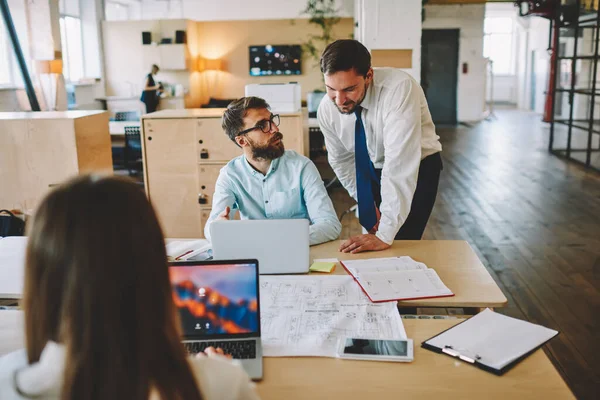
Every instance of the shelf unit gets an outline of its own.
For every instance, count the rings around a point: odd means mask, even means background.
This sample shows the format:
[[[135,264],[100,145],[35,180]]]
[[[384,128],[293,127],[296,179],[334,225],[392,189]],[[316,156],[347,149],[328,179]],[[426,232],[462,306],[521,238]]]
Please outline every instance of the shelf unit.
[[[552,94],[549,145],[549,151],[555,155],[583,165],[588,168],[600,171],[600,102],[597,98],[600,93],[597,76],[598,72],[600,28],[600,13],[596,10],[584,10],[582,0],[575,0],[566,4],[558,2],[557,9],[552,20],[554,36],[554,50],[559,52],[552,60],[556,78],[551,81],[551,90]],[[572,38],[572,50],[566,55],[566,37]],[[567,31],[573,34],[566,36]],[[568,102],[563,105],[563,99]]]

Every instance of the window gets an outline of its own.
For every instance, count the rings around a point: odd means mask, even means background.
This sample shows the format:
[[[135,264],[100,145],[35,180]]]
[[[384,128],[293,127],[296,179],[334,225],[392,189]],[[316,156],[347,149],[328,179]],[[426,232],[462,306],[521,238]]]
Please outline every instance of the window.
[[[495,75],[509,75],[514,73],[512,60],[513,58],[512,44],[513,28],[513,19],[510,17],[487,17],[484,21],[484,57],[490,58],[493,63],[493,71]]]
[[[84,68],[81,24],[79,4],[79,0],[60,0],[59,4],[60,16],[60,26],[62,47],[63,73],[66,79],[71,82],[76,82],[84,76]]]

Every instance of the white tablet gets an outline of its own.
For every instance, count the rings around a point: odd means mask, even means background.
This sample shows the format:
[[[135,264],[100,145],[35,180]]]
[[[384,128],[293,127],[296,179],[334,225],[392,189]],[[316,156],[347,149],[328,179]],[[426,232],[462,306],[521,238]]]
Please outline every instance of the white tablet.
[[[338,348],[338,357],[343,358],[365,360],[387,361],[396,362],[409,362],[413,361],[413,343],[412,339],[375,339],[353,338],[347,337],[341,339]]]

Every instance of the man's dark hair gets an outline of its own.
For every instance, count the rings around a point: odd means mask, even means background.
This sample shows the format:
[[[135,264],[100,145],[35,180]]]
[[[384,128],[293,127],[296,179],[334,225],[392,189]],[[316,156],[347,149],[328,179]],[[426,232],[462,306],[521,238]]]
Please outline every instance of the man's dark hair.
[[[252,96],[248,97],[244,97],[233,101],[227,106],[222,118],[222,128],[232,141],[237,144],[234,140],[243,129],[244,125],[243,119],[246,115],[248,109],[261,109],[263,108],[270,109],[269,104],[264,99],[257,97]]]
[[[320,61],[320,68],[322,73],[327,74],[332,74],[341,71],[348,71],[352,69],[356,70],[357,74],[365,76],[371,67],[371,56],[366,47],[357,40],[349,39],[340,39],[328,45],[323,52]]]

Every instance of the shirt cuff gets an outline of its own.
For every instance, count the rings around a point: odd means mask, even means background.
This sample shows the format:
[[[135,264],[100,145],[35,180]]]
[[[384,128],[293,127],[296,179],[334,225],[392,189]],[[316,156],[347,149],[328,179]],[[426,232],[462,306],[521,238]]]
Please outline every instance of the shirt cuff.
[[[392,244],[395,238],[396,233],[391,231],[388,227],[384,227],[380,226],[376,234],[376,235],[380,240],[389,245],[393,245]]]

